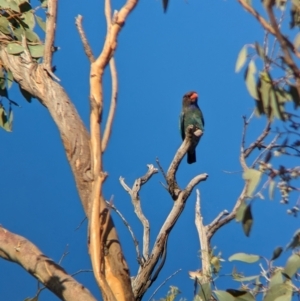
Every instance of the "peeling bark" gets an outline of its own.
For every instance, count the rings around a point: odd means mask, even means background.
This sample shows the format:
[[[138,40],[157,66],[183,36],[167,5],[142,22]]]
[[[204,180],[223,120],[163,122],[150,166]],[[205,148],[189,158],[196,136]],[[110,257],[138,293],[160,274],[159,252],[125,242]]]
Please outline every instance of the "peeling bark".
[[[90,171],[91,167],[89,135],[75,107],[62,87],[49,76],[43,67],[30,59],[25,53],[18,56],[8,54],[4,45],[0,46],[0,57],[4,68],[11,71],[15,80],[23,89],[27,91],[39,100],[42,104],[46,106],[50,114],[57,126],[66,152],[67,157],[74,175],[77,188],[86,215],[88,216],[91,190],[91,181],[92,175]]]

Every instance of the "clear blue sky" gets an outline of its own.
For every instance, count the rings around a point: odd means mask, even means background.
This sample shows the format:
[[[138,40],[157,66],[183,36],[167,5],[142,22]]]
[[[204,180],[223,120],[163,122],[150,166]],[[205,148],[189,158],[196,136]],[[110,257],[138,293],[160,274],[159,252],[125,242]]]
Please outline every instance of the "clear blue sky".
[[[107,199],[114,195],[114,203],[128,220],[141,241],[142,228],[133,212],[130,199],[119,183],[119,177],[123,176],[129,186],[147,171],[146,164],[155,164],[155,157],[159,158],[163,168],[167,168],[181,142],[178,127],[178,119],[183,94],[190,90],[197,90],[200,96],[199,103],[204,115],[206,124],[205,133],[197,149],[197,164],[187,165],[185,159],[178,173],[178,181],[182,187],[196,174],[205,172],[209,174],[209,179],[200,185],[203,212],[205,224],[211,222],[221,210],[232,208],[243,187],[242,172],[228,174],[223,171],[242,171],[238,160],[242,128],[242,115],[250,115],[254,106],[244,84],[243,74],[234,74],[235,62],[239,51],[244,44],[263,40],[263,32],[257,22],[234,1],[171,0],[167,14],[163,14],[161,0],[140,2],[128,19],[120,35],[116,58],[119,80],[119,94],[117,112],[112,135],[107,152],[104,157],[104,165],[109,177],[105,184],[104,192]],[[15,86],[10,92],[10,97],[23,107],[14,109],[15,118],[13,132],[0,131],[1,151],[1,200],[0,223],[11,231],[23,236],[35,243],[46,255],[58,262],[68,244],[69,255],[65,257],[62,266],[71,274],[91,266],[86,243],[86,222],[75,232],[84,215],[57,128],[46,110],[36,99],[30,105],[23,99]],[[55,55],[56,73],[87,126],[89,113],[89,64],[82,47],[74,22],[78,13],[84,16],[83,25],[95,55],[100,54],[106,31],[102,1],[85,1],[59,1],[59,8],[56,43],[61,48]],[[256,200],[253,207],[254,223],[250,238],[246,238],[242,232],[241,225],[234,222],[224,228],[213,238],[212,245],[222,252],[225,259],[235,252],[248,252],[270,257],[277,244],[285,246],[299,225],[299,220],[286,215],[286,207],[279,204],[280,196],[276,192],[274,202]],[[161,282],[179,268],[183,270],[155,295],[156,300],[165,295],[170,285],[178,286],[185,298],[192,301],[193,283],[186,272],[200,268],[198,236],[194,224],[194,209],[196,196],[193,192],[181,217],[170,236],[167,261],[158,279],[149,290],[148,297]],[[0,259],[1,282],[0,290],[1,300],[16,301],[35,296],[37,281],[15,264]],[[152,244],[173,202],[159,182],[164,180],[159,173],[141,191],[142,206],[151,224]],[[132,242],[127,230],[118,217],[113,215],[120,235],[125,255],[130,267],[131,274],[135,275],[137,269],[136,256]],[[101,298],[92,273],[82,273],[75,278],[89,288],[97,299]],[[106,113],[110,96],[110,77],[107,72],[104,84]],[[259,132],[265,120],[254,119],[249,130],[253,133]],[[58,300],[52,293],[44,291],[39,299],[45,301]],[[221,290],[227,288],[230,282],[223,279],[216,283]],[[225,262],[222,274],[231,272],[233,264]],[[113,9],[119,9],[123,1],[113,1]],[[240,271],[247,272],[248,266],[240,265]],[[257,274],[260,268],[256,267],[249,274]],[[248,142],[255,137],[249,132]],[[289,252],[279,262],[283,264]],[[238,288],[238,283],[233,283],[231,287]]]

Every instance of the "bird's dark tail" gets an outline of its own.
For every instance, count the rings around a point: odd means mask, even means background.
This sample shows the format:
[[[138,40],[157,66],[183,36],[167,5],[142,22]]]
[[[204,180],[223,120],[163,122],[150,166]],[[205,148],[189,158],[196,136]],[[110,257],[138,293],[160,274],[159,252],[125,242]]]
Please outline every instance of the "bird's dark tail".
[[[187,163],[190,164],[195,163],[196,161],[196,152],[188,152],[187,155]]]

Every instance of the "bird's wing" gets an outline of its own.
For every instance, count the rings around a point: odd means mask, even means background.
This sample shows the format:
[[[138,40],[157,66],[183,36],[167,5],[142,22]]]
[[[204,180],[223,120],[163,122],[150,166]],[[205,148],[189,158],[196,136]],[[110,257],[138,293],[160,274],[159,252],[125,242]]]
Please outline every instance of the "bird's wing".
[[[179,130],[183,141],[185,139],[185,135],[184,122],[184,112],[181,112],[179,120]]]
[[[201,109],[199,109],[201,114],[201,120],[204,128],[205,124],[204,117],[202,112]]]
[[[200,109],[196,109],[198,110],[194,110],[193,115],[193,124],[199,128],[199,129],[203,131],[204,129],[204,120],[203,115]]]

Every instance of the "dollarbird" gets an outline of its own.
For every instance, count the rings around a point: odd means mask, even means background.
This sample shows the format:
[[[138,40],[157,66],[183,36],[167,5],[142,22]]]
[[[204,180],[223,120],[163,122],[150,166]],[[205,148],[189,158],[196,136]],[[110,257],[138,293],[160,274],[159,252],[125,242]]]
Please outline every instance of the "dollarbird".
[[[199,107],[197,101],[198,103],[198,95],[195,91],[191,91],[186,93],[183,97],[182,106],[182,110],[180,116],[180,132],[183,141],[185,138],[185,134],[188,126],[193,125],[195,129],[195,131],[198,130],[204,131],[204,120],[202,112]],[[188,164],[196,163],[196,147],[199,142],[201,136],[198,137],[193,134],[192,143],[187,153],[187,160]]]

